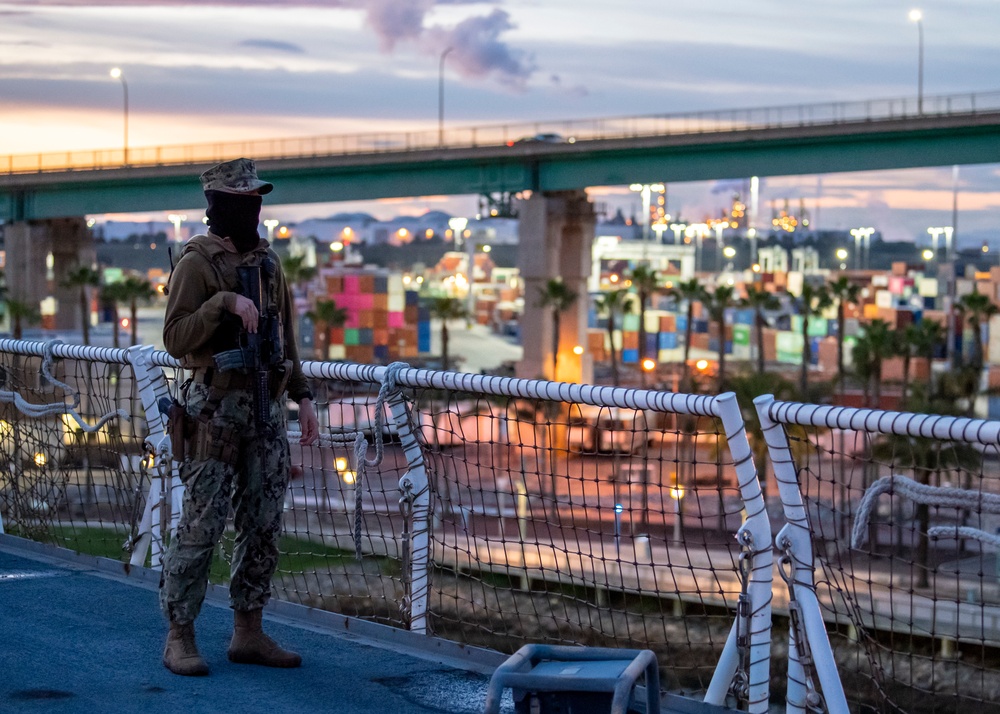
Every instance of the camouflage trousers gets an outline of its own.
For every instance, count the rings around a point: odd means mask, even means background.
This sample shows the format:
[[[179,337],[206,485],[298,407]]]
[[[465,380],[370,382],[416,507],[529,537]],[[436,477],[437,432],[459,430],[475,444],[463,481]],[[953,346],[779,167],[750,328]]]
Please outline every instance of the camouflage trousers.
[[[232,464],[211,458],[195,461],[190,458],[181,465],[180,476],[185,488],[181,517],[165,556],[160,584],[160,606],[170,621],[182,624],[195,621],[204,600],[213,553],[223,533],[232,505],[236,535],[231,567],[230,606],[238,610],[261,609],[270,598],[271,579],[277,566],[281,518],[290,470],[290,459],[283,400],[271,400],[267,434],[258,436],[253,423],[252,398],[248,390],[232,390],[225,393],[211,421],[217,427],[231,428],[239,445]],[[188,387],[186,409],[189,418],[197,418],[209,397],[209,387],[194,382]]]

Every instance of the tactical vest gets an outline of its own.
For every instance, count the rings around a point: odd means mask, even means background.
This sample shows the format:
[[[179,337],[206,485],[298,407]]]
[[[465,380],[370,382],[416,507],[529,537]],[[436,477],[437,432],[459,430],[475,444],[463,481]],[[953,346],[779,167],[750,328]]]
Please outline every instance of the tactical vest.
[[[278,340],[271,350],[272,364],[279,364],[284,358],[284,332],[280,307],[281,303],[278,288],[276,256],[270,251],[255,250],[241,256],[240,265],[261,265],[262,303],[260,312],[262,324],[272,321],[278,327],[269,331],[271,340]],[[212,267],[220,290],[244,295],[235,264],[227,259],[227,252],[220,250],[212,251],[200,241],[191,240],[184,246],[181,257],[190,252],[197,252]],[[241,318],[234,314],[225,312],[218,329],[208,343],[213,355],[240,347],[244,331]]]

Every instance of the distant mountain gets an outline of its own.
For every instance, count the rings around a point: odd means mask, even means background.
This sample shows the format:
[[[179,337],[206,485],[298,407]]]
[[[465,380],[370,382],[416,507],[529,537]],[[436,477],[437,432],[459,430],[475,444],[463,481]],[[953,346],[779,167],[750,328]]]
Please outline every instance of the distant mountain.
[[[368,224],[378,222],[378,219],[370,214],[363,212],[345,212],[331,215],[325,218],[315,218],[307,219],[301,222],[314,221],[357,223]]]

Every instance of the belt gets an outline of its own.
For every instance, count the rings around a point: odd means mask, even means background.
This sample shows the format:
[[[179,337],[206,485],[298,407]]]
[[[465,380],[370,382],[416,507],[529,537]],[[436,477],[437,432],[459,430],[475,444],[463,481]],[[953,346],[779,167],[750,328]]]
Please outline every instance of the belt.
[[[213,367],[197,367],[192,374],[192,382],[201,383],[207,386],[214,386],[222,390],[237,389],[249,389],[254,381],[252,375],[237,371],[219,372]]]

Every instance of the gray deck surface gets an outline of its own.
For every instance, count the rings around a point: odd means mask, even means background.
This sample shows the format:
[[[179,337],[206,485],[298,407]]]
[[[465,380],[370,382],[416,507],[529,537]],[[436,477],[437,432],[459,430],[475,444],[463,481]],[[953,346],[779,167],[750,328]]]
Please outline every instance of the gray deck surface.
[[[167,627],[158,607],[158,572],[138,567],[125,574],[122,564],[0,534],[0,713],[43,712],[47,714],[102,712],[282,714],[318,712],[392,714],[477,714],[483,711],[490,673],[506,659],[506,655],[272,599],[265,613],[265,630],[281,644],[303,655],[302,668],[286,670],[230,663],[225,656],[232,630],[232,615],[224,588],[212,586],[196,625],[198,647],[212,669],[208,677],[179,677],[164,669],[161,659]],[[661,700],[663,714],[731,714],[735,711],[668,694]],[[514,714],[510,690],[506,690],[500,714]]]
[[[264,627],[278,642],[303,654],[302,668],[285,670],[229,663],[225,654],[232,629],[232,613],[217,593],[211,595],[196,623],[199,648],[212,670],[208,677],[189,678],[172,675],[160,662],[167,627],[158,607],[155,581],[149,571],[128,577],[108,567],[110,561],[64,560],[9,536],[0,536],[0,712],[191,712],[237,712],[241,714],[295,712],[385,713],[482,712],[490,667],[472,663],[479,674],[440,663],[449,659],[387,641],[381,642],[267,612]]]

